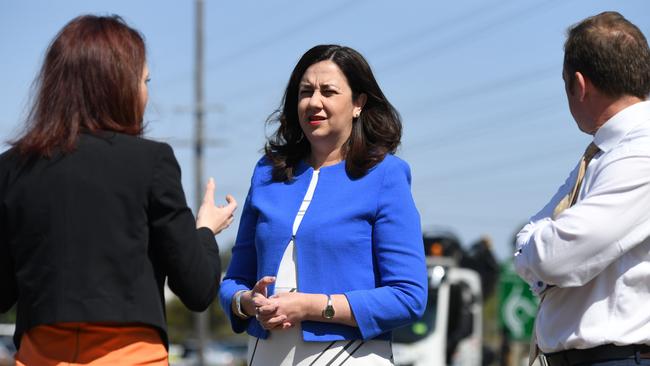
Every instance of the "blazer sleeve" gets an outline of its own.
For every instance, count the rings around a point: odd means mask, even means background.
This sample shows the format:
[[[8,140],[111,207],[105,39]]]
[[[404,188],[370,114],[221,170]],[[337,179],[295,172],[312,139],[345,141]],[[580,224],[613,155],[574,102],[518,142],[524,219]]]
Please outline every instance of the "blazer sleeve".
[[[379,282],[377,288],[369,290],[358,290],[345,293],[362,335],[364,339],[373,338],[388,331],[415,321],[423,315],[427,299],[427,276],[419,214],[415,206],[410,189],[410,170],[407,164],[400,160],[394,160],[398,164],[386,166],[382,186],[378,196],[378,206],[372,234],[373,253],[379,275]]]
[[[255,284],[257,280],[257,255],[255,245],[256,226],[258,218],[258,214],[251,203],[254,190],[254,174],[251,184],[244,206],[235,244],[232,249],[232,257],[230,263],[220,290],[220,300],[222,308],[230,320],[233,331],[237,333],[243,332],[249,325],[251,319],[241,319],[232,312],[232,298],[237,291],[244,290],[250,290]]]
[[[17,300],[17,287],[13,262],[13,257],[11,254],[7,237],[6,212],[4,205],[1,201],[0,204],[0,313],[3,313],[7,311],[14,305]],[[4,197],[4,193],[0,193],[0,197]],[[2,192],[2,188],[0,186],[0,192]]]
[[[151,246],[154,246],[163,265],[170,288],[191,311],[203,311],[209,306],[216,296],[220,280],[221,268],[218,246],[211,230],[207,228],[196,229],[195,218],[186,202],[181,182],[181,170],[170,146],[161,143],[154,169],[150,195],[149,214]]]

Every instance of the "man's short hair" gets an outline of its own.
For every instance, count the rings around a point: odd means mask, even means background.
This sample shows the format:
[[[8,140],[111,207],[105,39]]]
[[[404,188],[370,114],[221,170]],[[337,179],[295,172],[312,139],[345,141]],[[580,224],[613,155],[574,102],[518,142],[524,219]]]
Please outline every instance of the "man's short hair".
[[[564,67],[571,87],[575,72],[579,72],[586,76],[599,90],[611,97],[620,97],[624,95],[630,95],[645,99],[650,93],[650,51],[647,40],[639,28],[630,22],[617,12],[604,12],[597,15],[587,18],[568,29],[568,36],[564,46]]]

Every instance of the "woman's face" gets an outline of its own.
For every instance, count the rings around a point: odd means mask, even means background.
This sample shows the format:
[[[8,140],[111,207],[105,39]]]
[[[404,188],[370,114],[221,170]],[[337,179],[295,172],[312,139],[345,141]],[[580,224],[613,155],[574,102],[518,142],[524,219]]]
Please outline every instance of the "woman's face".
[[[305,72],[299,84],[298,99],[298,114],[300,126],[312,146],[317,145],[325,149],[340,148],[347,140],[351,133],[353,117],[357,117],[360,112],[365,100],[365,95],[353,102],[352,91],[345,76],[340,69],[334,62],[327,60],[312,64]]]

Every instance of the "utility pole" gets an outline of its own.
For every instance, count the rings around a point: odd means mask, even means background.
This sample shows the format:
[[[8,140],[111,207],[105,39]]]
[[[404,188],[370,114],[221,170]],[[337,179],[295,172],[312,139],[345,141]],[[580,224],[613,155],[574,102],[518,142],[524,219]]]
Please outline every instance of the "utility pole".
[[[203,36],[204,20],[204,0],[195,0],[195,81],[195,106],[194,110],[195,118],[194,140],[195,146],[195,196],[197,213],[202,201],[202,187],[204,179],[203,168],[203,153],[204,147],[203,130],[205,109],[204,98],[204,87],[203,83],[204,77],[204,54],[203,50],[204,42]],[[208,325],[209,315],[208,311],[195,314],[195,329],[198,340],[197,348],[198,360],[199,366],[205,366],[204,352],[208,335]]]

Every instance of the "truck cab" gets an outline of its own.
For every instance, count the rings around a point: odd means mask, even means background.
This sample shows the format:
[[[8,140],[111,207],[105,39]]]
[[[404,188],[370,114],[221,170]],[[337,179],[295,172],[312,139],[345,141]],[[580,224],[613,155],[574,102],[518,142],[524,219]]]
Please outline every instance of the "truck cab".
[[[466,366],[478,366],[482,364],[482,295],[481,278],[477,271],[459,266],[458,257],[449,252],[452,247],[444,241],[445,237],[424,237],[427,259],[428,283],[428,301],[423,317],[414,323],[393,331],[393,349],[395,366],[441,366],[445,365]]]

